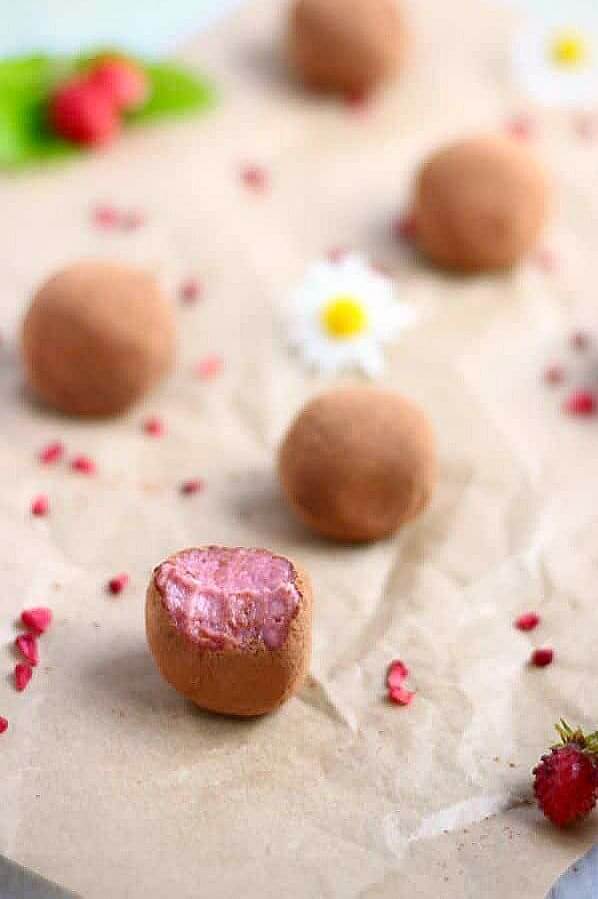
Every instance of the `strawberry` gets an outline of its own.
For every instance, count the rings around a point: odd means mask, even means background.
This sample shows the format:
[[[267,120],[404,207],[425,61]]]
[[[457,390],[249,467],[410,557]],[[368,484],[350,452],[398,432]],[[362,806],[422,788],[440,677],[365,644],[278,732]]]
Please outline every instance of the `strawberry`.
[[[598,795],[598,733],[585,736],[581,730],[574,730],[562,720],[556,729],[561,738],[561,743],[552,747],[551,752],[543,756],[533,771],[534,777],[534,790],[539,806],[545,815],[557,826],[564,827],[588,815],[595,806]]]
[[[140,108],[147,101],[149,94],[149,81],[146,73],[140,66],[131,60],[116,57],[103,59],[89,72],[89,80],[109,97],[117,110],[122,111],[130,111]]]
[[[78,77],[70,80],[57,89],[50,101],[49,110],[49,119],[52,127],[57,134],[71,142],[91,146],[103,145],[115,138],[120,128],[118,110],[109,94],[86,77]]]

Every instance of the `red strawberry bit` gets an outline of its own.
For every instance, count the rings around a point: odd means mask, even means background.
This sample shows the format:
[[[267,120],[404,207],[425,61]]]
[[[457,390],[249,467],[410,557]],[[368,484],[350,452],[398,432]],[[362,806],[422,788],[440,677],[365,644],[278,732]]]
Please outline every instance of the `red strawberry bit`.
[[[543,375],[543,379],[545,383],[552,386],[560,384],[564,381],[565,375],[565,371],[563,367],[557,364],[553,364],[546,368]]]
[[[190,479],[185,481],[181,484],[180,489],[181,494],[186,495],[192,495],[196,494],[202,490],[204,485],[200,479]]]
[[[269,181],[267,173],[263,167],[254,164],[244,166],[241,171],[241,178],[245,186],[256,192],[264,192],[268,186]]]
[[[585,141],[593,141],[598,134],[598,121],[590,115],[579,115],[574,122],[574,129],[579,138]]]
[[[47,515],[49,511],[49,498],[45,495],[39,495],[32,500],[31,509],[31,515],[38,517],[42,517]]]
[[[9,723],[7,719],[1,716],[0,717],[0,734],[2,734],[6,732],[9,726]]]
[[[166,428],[164,422],[158,417],[154,416],[145,420],[143,424],[143,429],[147,435],[155,437],[162,437],[166,432]]]
[[[401,241],[405,243],[412,243],[415,241],[417,234],[415,215],[410,212],[399,215],[392,221],[392,234],[395,240]]]
[[[530,631],[536,628],[540,622],[540,616],[534,612],[529,612],[521,615],[514,621],[514,627],[522,631]]]
[[[192,304],[196,302],[201,298],[202,290],[201,284],[196,278],[189,278],[181,284],[180,291],[180,296],[182,301],[187,304]]]
[[[538,267],[543,271],[549,274],[555,272],[557,268],[557,258],[554,252],[547,248],[541,248],[535,255],[535,260]]]
[[[39,635],[45,633],[49,628],[52,622],[52,613],[50,609],[46,607],[38,607],[24,610],[21,614],[21,621],[25,626]]]
[[[195,372],[198,377],[205,380],[211,379],[220,373],[223,367],[223,360],[216,354],[207,356],[198,362],[195,369]]]
[[[542,668],[551,664],[554,659],[554,650],[551,648],[539,648],[534,650],[530,658],[530,664],[533,666]]]
[[[574,416],[589,416],[595,414],[596,410],[596,397],[590,390],[577,390],[570,394],[563,406],[563,411]]]
[[[37,666],[39,659],[39,655],[37,638],[34,634],[28,633],[17,636],[15,643],[18,649],[29,664],[33,666]]]
[[[388,696],[391,702],[401,706],[409,706],[415,696],[415,692],[409,690],[403,687],[397,687],[395,688],[390,688],[388,692]]]
[[[356,89],[346,92],[344,95],[344,101],[347,107],[353,112],[358,113],[362,113],[366,111],[370,104],[371,95],[365,90]]]
[[[120,225],[121,219],[121,214],[114,206],[106,205],[100,205],[93,210],[92,217],[94,223],[99,227],[107,230],[115,228]]]
[[[72,459],[70,466],[73,471],[88,475],[93,475],[96,473],[97,469],[95,462],[89,457],[85,455],[78,455]]]
[[[137,230],[145,224],[146,218],[144,214],[139,211],[132,210],[123,214],[121,218],[121,228],[126,231],[130,231]]]
[[[349,251],[346,247],[340,246],[335,246],[330,249],[327,254],[328,260],[333,263],[339,263],[348,255]]]
[[[63,457],[65,452],[65,448],[63,443],[59,441],[53,441],[45,446],[39,453],[38,456],[39,461],[43,464],[53,464],[60,461]]]
[[[581,331],[577,331],[570,335],[569,343],[572,349],[579,352],[583,352],[587,350],[592,342],[590,336],[587,332]]]
[[[512,137],[519,140],[530,140],[534,135],[534,124],[532,120],[529,116],[521,115],[513,118],[507,123],[506,128],[507,134]]]
[[[15,666],[14,673],[15,687],[18,692],[24,691],[32,677],[32,669],[28,664],[18,663]]]
[[[120,594],[128,584],[130,579],[128,574],[122,573],[108,580],[107,588],[109,592],[114,595]]]
[[[404,681],[409,675],[409,670],[405,663],[400,660],[395,660],[390,663],[387,674],[387,686],[390,688],[397,688],[401,687]]]

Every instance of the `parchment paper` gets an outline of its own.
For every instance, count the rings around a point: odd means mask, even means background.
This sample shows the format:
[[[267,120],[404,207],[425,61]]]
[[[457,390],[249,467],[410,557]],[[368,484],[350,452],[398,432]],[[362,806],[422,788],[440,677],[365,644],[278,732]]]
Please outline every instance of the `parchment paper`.
[[[2,586],[0,712],[11,720],[2,741],[0,850],[90,899],[133,897],[488,897],[540,899],[560,872],[591,845],[598,832],[593,823],[561,835],[530,804],[530,769],[552,739],[558,717],[596,727],[597,425],[572,421],[560,413],[561,394],[542,387],[538,375],[553,353],[562,352],[565,334],[595,308],[596,151],[572,136],[570,118],[556,114],[541,116],[537,148],[555,174],[559,200],[545,243],[560,257],[558,271],[546,274],[531,261],[509,275],[465,279],[443,276],[392,242],[388,222],[405,204],[417,160],[443,140],[470,131],[498,127],[524,108],[510,80],[507,50],[516,20],[503,7],[466,0],[419,0],[408,7],[416,51],[403,81],[361,116],[335,102],[311,100],[290,83],[276,56],[284,5],[253,2],[186,50],[184,58],[214,75],[224,100],[211,117],[131,134],[108,152],[62,169],[4,177],[0,183],[2,283],[0,369],[0,515]],[[322,387],[286,350],[280,319],[289,292],[311,262],[336,245],[348,245],[391,267],[401,295],[421,310],[420,323],[391,350],[386,381],[421,402],[438,430],[441,482],[429,513],[392,540],[359,549],[317,541],[291,519],[279,496],[272,462],[278,439],[303,400]],[[161,682],[146,648],[143,623],[144,590],[152,567],[174,550],[207,542],[266,546],[299,559],[311,573],[317,593],[312,675],[300,695],[274,716],[244,723],[201,714]],[[17,354],[18,324],[32,290],[56,268],[84,255],[123,259],[155,270],[174,297],[179,281],[195,273],[205,284],[205,298],[194,307],[179,307],[180,351],[177,372],[163,388],[121,420],[96,424],[65,420],[37,407],[23,394]],[[52,605],[56,625],[42,640],[42,662],[24,695],[12,689],[14,620],[25,605]],[[38,466],[35,451],[54,437],[97,460],[96,478]],[[148,224],[131,233],[97,231],[89,212],[101,200],[145,211]],[[396,655],[408,662],[418,694],[409,710],[387,705],[383,690],[386,665]],[[267,166],[272,188],[259,197],[242,186],[238,170],[246,162]],[[193,377],[193,364],[208,352],[223,355],[224,373],[209,383]],[[525,662],[536,644],[553,644],[558,655],[552,668],[532,671]],[[513,630],[512,618],[531,607],[541,611],[541,631],[526,635]],[[163,416],[169,431],[160,442],[144,435],[139,424],[148,413]],[[105,581],[122,570],[131,573],[131,586],[116,599],[105,594]],[[31,519],[30,498],[43,491],[51,497],[50,517]],[[204,493],[184,500],[176,490],[182,479],[205,478]]]

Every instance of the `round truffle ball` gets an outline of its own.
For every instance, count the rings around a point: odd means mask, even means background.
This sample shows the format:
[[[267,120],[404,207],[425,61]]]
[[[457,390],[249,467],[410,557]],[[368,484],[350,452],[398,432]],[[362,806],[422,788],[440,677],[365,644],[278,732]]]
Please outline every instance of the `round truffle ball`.
[[[36,293],[24,321],[22,339],[22,347],[27,379],[31,388],[45,403],[67,414],[83,416],[107,416],[120,413],[137,400],[167,372],[174,359],[175,329],[173,312],[153,277],[142,271],[124,265],[89,261],[75,264],[51,277]]]
[[[394,391],[373,386],[348,386],[325,392],[308,403],[291,425],[281,446],[279,456],[279,471],[282,487],[291,505],[301,520],[318,533],[337,540],[358,542],[374,540],[388,535],[419,514],[428,505],[436,480],[436,459],[434,434],[425,416],[416,405]]]
[[[406,40],[405,28],[395,0],[296,0],[291,12],[288,37],[288,53],[291,65],[308,88],[321,91],[345,93],[366,93],[397,72],[403,60]]]
[[[202,708],[224,714],[240,716],[262,715],[277,708],[298,689],[308,668],[311,648],[312,594],[308,579],[292,562],[267,550],[209,546],[181,551],[168,559],[155,569],[148,588],[146,606],[146,630],[149,646],[161,674],[175,689]]]
[[[549,190],[546,174],[534,156],[519,142],[508,137],[482,136],[453,143],[432,155],[420,170],[415,187],[414,212],[417,244],[434,263],[447,268],[467,272],[501,269],[511,266],[530,250],[537,240],[547,215]]]

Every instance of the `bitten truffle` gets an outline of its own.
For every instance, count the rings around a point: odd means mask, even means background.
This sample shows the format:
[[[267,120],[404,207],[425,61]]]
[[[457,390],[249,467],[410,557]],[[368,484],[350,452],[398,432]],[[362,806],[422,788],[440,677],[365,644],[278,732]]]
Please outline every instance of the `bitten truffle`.
[[[176,690],[206,710],[236,716],[262,715],[277,708],[298,689],[308,668],[311,648],[312,592],[308,579],[292,562],[267,550],[210,546],[180,551],[155,569],[148,588],[146,606],[146,629],[149,646],[161,674]]]
[[[27,380],[34,393],[47,404],[64,413],[81,416],[110,416],[124,411],[165,375],[174,360],[175,330],[173,311],[152,276],[125,265],[89,261],[75,264],[54,275],[36,293],[24,321],[22,337],[22,348]]]
[[[466,272],[471,272],[506,268],[515,264],[533,247],[545,222],[549,203],[548,179],[543,169],[528,149],[512,138],[496,136],[483,136],[456,142],[435,153],[423,165],[417,178],[413,208],[417,245],[434,263],[446,268]]]
[[[381,82],[397,73],[405,56],[406,30],[395,0],[296,0],[291,12],[287,41],[290,64],[309,89],[347,94],[358,94],[370,92]]]
[[[290,504],[300,519],[316,532],[337,540],[358,542],[374,540],[388,535],[418,515],[429,503],[436,481],[436,459],[434,435],[424,413],[414,404],[394,391],[373,386],[347,386],[325,392],[308,403],[291,425],[281,446],[279,456],[280,481]]]

